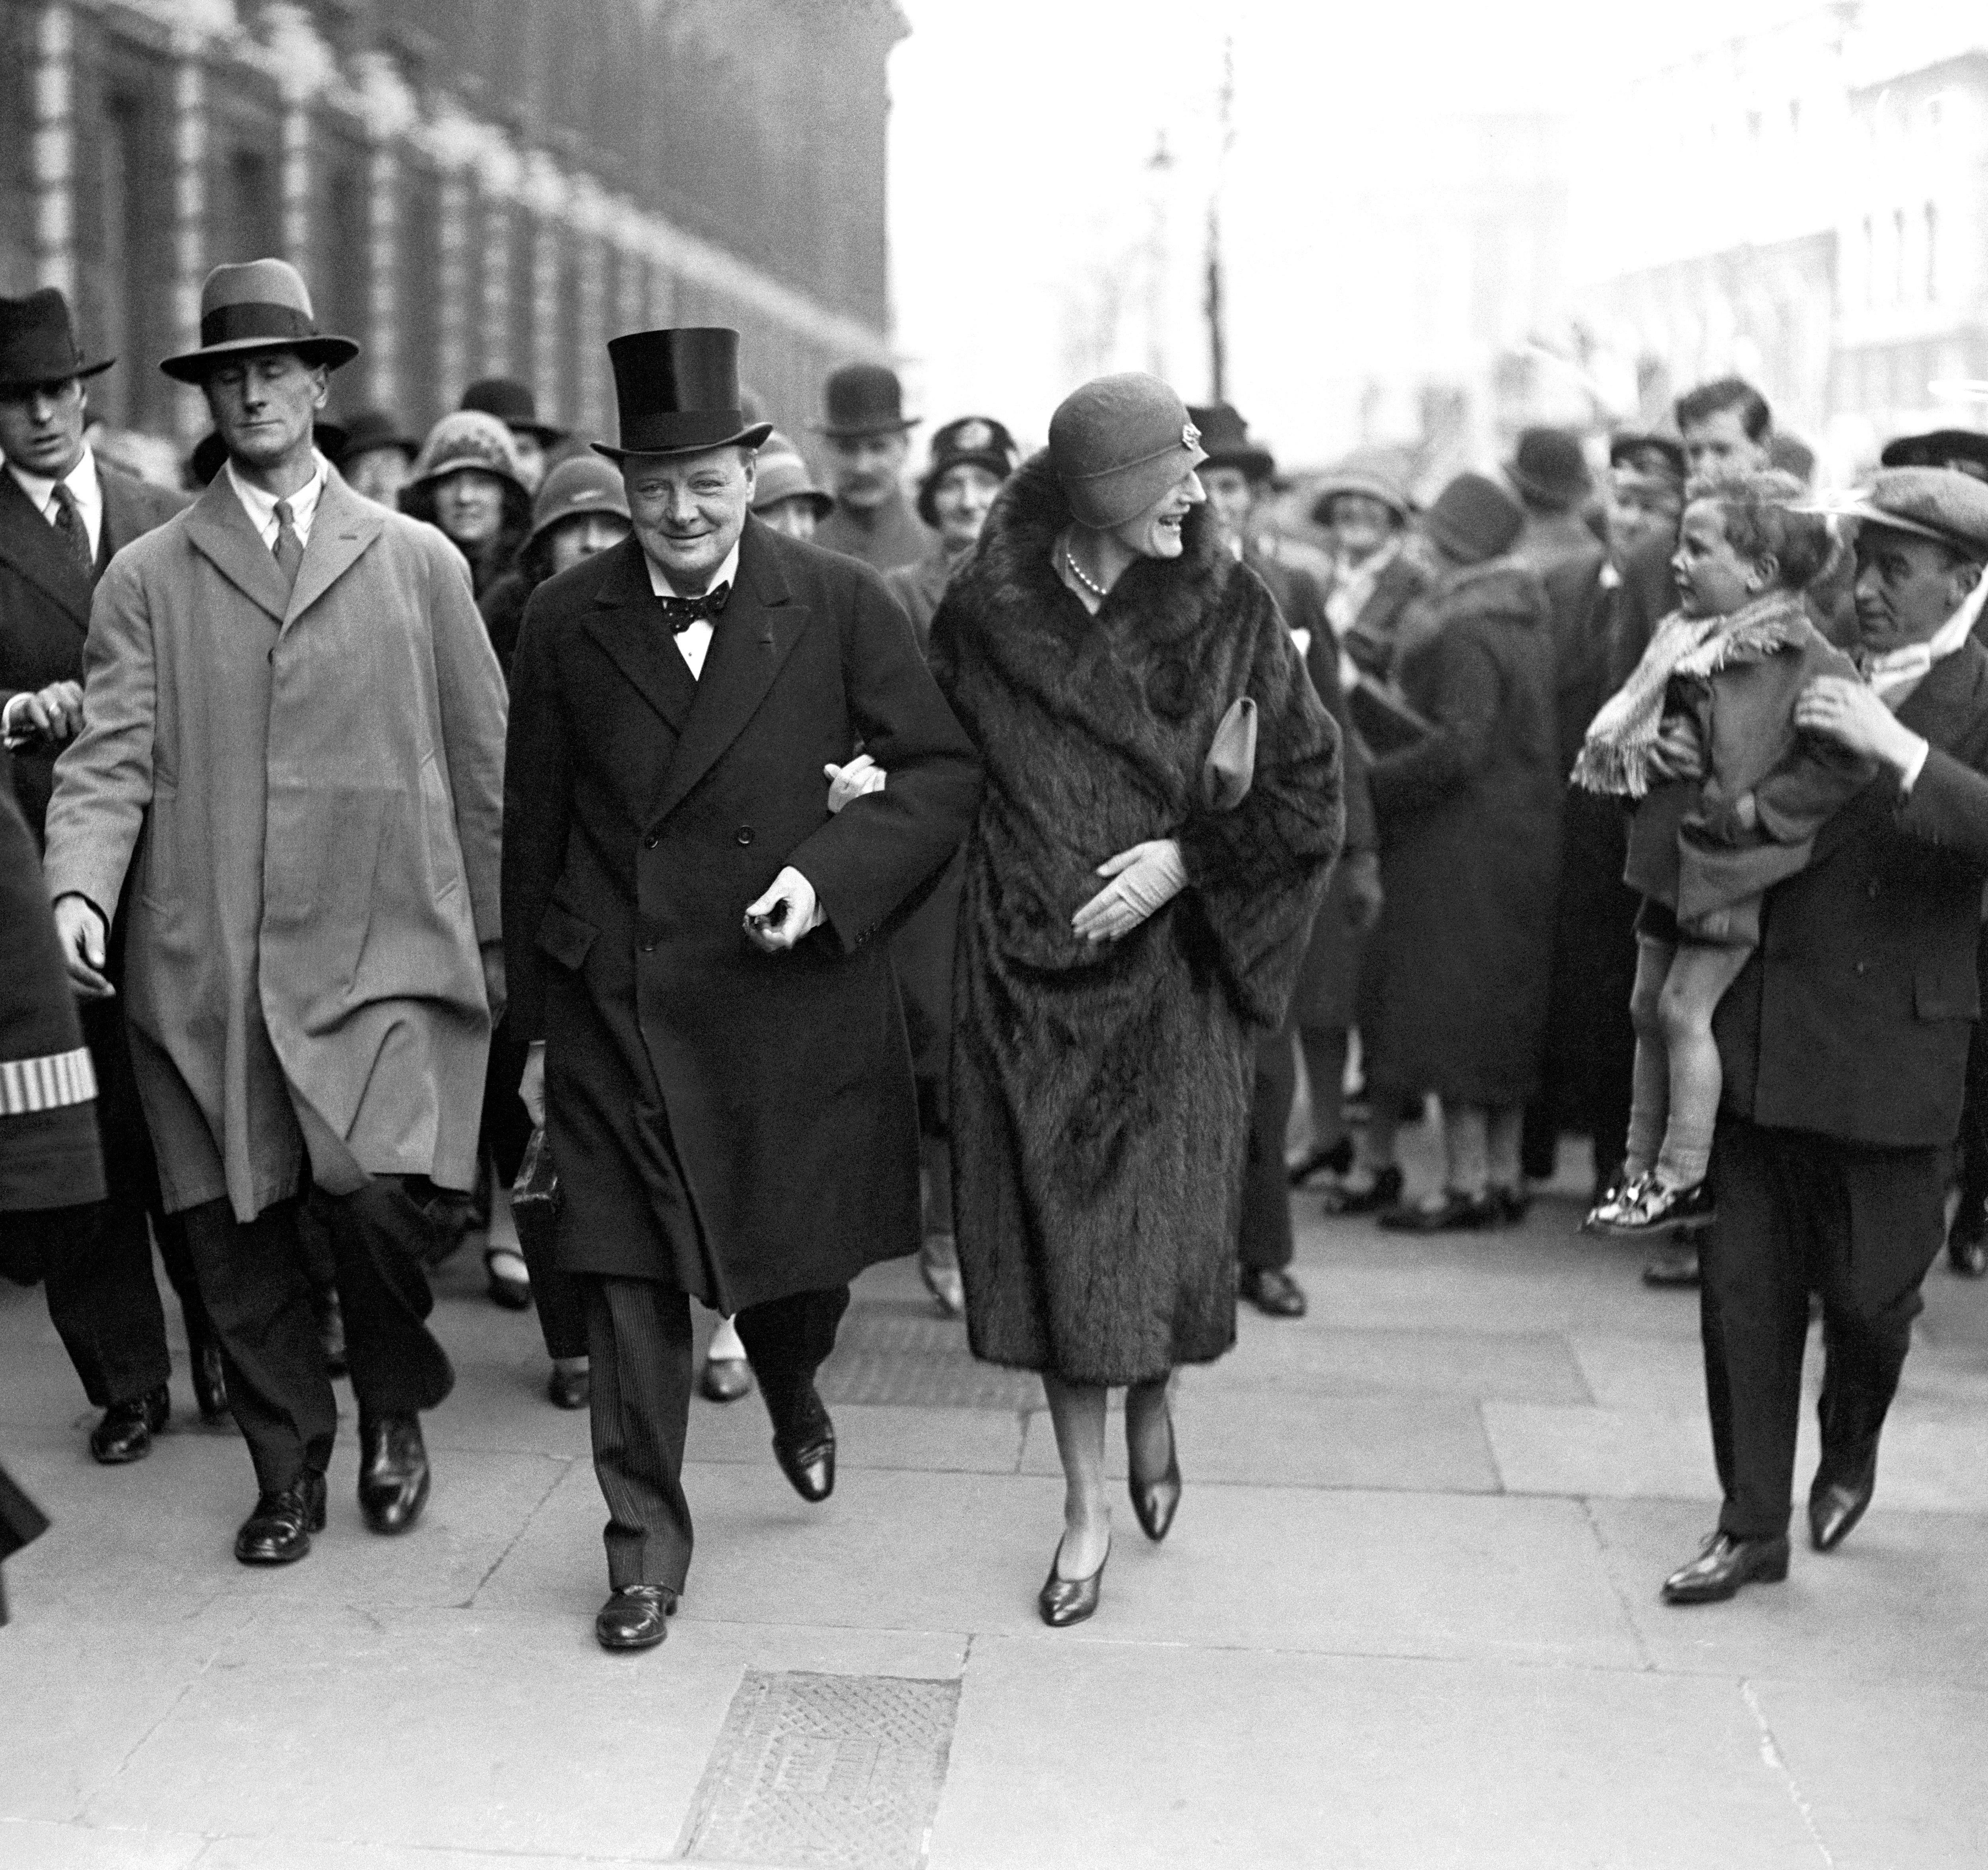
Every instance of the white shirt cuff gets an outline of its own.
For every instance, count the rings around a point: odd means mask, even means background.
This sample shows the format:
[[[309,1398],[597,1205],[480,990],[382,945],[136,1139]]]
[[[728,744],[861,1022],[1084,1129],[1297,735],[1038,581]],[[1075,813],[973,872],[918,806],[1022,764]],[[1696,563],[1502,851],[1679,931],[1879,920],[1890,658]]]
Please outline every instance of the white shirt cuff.
[[[1914,754],[1901,775],[1898,787],[1901,797],[1909,796],[1922,771],[1931,750],[1929,742],[1922,737],[1915,736],[1917,746]]]

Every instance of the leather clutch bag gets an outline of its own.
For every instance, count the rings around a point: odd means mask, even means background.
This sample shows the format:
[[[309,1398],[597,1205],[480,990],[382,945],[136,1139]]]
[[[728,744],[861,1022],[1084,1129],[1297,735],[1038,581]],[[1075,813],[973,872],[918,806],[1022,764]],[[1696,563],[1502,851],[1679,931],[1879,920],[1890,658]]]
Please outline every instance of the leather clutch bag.
[[[512,1190],[512,1212],[521,1236],[536,1246],[542,1240],[549,1244],[563,1200],[556,1168],[542,1127],[532,1132]]]
[[[1201,784],[1203,805],[1210,811],[1225,812],[1233,810],[1246,798],[1253,785],[1257,739],[1258,712],[1254,700],[1245,695],[1232,704],[1223,716],[1202,763]]]

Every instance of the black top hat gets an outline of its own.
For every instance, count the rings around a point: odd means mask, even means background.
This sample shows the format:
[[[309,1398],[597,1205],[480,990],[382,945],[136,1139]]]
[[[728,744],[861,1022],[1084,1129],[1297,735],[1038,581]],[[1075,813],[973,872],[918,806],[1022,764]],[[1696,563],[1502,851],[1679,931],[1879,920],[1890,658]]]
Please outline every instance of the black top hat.
[[[198,384],[223,361],[256,353],[287,350],[310,364],[337,368],[359,355],[358,343],[348,337],[323,333],[318,326],[307,286],[296,268],[279,259],[215,266],[202,284],[198,349],[164,359],[159,367],[177,380]]]
[[[773,431],[769,422],[749,423],[744,413],[737,366],[739,333],[726,327],[689,327],[627,333],[612,340],[607,347],[616,384],[620,444],[592,443],[596,451],[617,461],[632,455],[661,455],[699,451],[734,444],[756,449]]]
[[[823,419],[809,426],[824,437],[847,438],[904,431],[917,425],[918,418],[907,418],[902,412],[902,387],[896,373],[882,364],[857,363],[842,366],[830,374],[823,387]]]
[[[1268,479],[1275,473],[1274,458],[1270,451],[1250,441],[1244,420],[1232,406],[1222,403],[1204,406],[1189,406],[1188,414],[1201,432],[1201,445],[1207,454],[1204,468],[1235,467],[1251,480]]]
[[[1948,428],[1913,436],[1897,438],[1885,445],[1880,455],[1880,465],[1886,468],[1912,466],[1941,468],[1966,474],[1978,480],[1988,481],[1988,435],[1976,431]]]
[[[67,301],[58,287],[39,288],[23,299],[0,298],[0,387],[19,388],[92,376],[108,369],[115,359],[85,362]]]
[[[527,384],[505,377],[490,377],[475,381],[465,391],[459,407],[463,410],[478,411],[495,416],[515,432],[520,431],[535,436],[543,445],[549,445],[565,438],[567,431],[538,419],[534,393]]]
[[[1570,431],[1538,425],[1520,431],[1511,459],[1504,465],[1506,477],[1521,495],[1539,506],[1562,512],[1575,506],[1591,492],[1592,483],[1579,438]]]
[[[919,484],[916,506],[919,516],[931,526],[938,524],[933,497],[941,479],[955,468],[969,465],[980,468],[1003,482],[1015,471],[1019,450],[1004,425],[990,418],[970,415],[950,422],[936,431],[931,438],[930,460]]]

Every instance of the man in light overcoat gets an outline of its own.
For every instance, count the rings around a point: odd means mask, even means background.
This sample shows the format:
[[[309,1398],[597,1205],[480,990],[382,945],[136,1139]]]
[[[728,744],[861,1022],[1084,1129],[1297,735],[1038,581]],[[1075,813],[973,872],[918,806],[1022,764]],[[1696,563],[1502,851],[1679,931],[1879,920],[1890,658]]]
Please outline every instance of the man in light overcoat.
[[[604,1647],[634,1650],[660,1643],[685,1578],[692,1536],[681,1473],[691,1376],[691,1297],[732,1314],[773,1422],[776,1459],[804,1500],[823,1500],[834,1484],[835,1434],[814,1382],[860,1270],[919,1246],[918,1128],[911,1058],[888,935],[905,902],[939,874],[964,834],[979,794],[978,759],[925,669],[908,622],[875,572],[749,518],[756,450],[769,431],[741,411],[735,332],[710,328],[627,334],[610,344],[620,398],[620,460],[636,536],[539,586],[526,610],[513,668],[503,864],[513,1027],[530,1045],[523,1094],[546,1129],[563,1192],[556,1254],[587,1295],[594,1465],[611,1513],[605,1535],[611,1594],[595,1625]],[[888,780],[832,808],[830,787],[859,739]]]
[[[184,1215],[196,1270],[221,1343],[230,1405],[250,1445],[260,1496],[235,1546],[244,1564],[283,1564],[303,1556],[325,1517],[324,1477],[337,1421],[296,1234],[300,1197],[319,1207],[332,1239],[360,1425],[360,1507],[377,1532],[412,1525],[430,1486],[418,1414],[447,1395],[454,1373],[424,1322],[432,1304],[421,1263],[453,1192],[472,1187],[485,1056],[502,977],[499,879],[504,716],[502,676],[475,608],[463,561],[438,532],[354,495],[310,441],[330,371],[357,353],[351,340],[319,332],[302,278],[279,260],[217,268],[204,286],[200,347],[162,367],[203,388],[229,461],[195,506],[118,556],[96,591],[86,650],[83,730],[59,763],[48,828],[47,878],[73,981],[99,994],[107,915],[131,875],[124,994],[140,1087],[157,1143],[166,1206]]]

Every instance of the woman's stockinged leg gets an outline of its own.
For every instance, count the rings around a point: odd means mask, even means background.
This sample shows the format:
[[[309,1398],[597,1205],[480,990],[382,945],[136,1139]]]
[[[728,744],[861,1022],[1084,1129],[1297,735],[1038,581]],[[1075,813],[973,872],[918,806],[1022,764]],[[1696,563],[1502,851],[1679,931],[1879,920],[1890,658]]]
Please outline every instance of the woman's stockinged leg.
[[[1484,1106],[1440,1101],[1446,1189],[1469,1196],[1479,1198],[1485,1195],[1490,1182],[1487,1111]]]
[[[1722,998],[1746,964],[1751,947],[1693,943],[1678,949],[1661,996],[1660,1011],[1668,1056],[1668,1121],[1656,1165],[1660,1179],[1671,1187],[1692,1187],[1704,1179],[1708,1169],[1723,1083],[1723,1072],[1712,1029],[1712,1017]]]
[[[1125,1396],[1125,1424],[1128,1465],[1134,1479],[1155,1480],[1166,1473],[1174,1449],[1169,1402],[1172,1376],[1127,1387]]]
[[[1110,1544],[1110,1517],[1105,1482],[1105,1442],[1108,1391],[1103,1386],[1070,1383],[1046,1371],[1042,1378],[1066,1480],[1065,1530],[1056,1570],[1063,1577],[1074,1579],[1088,1577],[1105,1561]]]
[[[1669,1107],[1669,1065],[1661,1006],[1665,985],[1677,951],[1672,944],[1645,935],[1638,935],[1637,972],[1630,1002],[1631,1020],[1636,1036],[1631,1103],[1625,1148],[1625,1180],[1631,1180],[1653,1169],[1663,1139]]]

